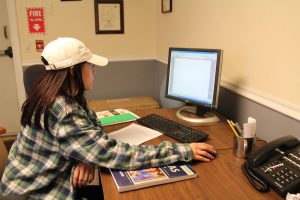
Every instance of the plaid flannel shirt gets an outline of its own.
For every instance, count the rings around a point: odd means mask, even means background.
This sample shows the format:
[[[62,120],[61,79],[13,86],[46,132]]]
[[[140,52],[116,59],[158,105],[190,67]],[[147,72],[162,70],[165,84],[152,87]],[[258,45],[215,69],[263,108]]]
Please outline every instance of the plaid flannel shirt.
[[[101,126],[98,121],[94,112],[90,110],[87,113],[78,103],[71,99],[66,97],[58,97],[52,105],[48,119],[50,132],[45,129],[39,130],[33,125],[22,127],[18,136],[10,151],[7,164],[0,185],[0,192],[4,195],[17,195],[29,193],[29,199],[37,199],[58,200],[75,199],[75,191],[72,185],[72,168],[79,162],[84,162],[108,168],[114,168],[127,170],[132,169],[154,167],[169,164],[178,161],[190,161],[192,158],[192,151],[188,144],[176,144],[168,142],[163,142],[156,146],[150,146],[142,145],[134,146],[108,139],[107,134],[103,131]]]

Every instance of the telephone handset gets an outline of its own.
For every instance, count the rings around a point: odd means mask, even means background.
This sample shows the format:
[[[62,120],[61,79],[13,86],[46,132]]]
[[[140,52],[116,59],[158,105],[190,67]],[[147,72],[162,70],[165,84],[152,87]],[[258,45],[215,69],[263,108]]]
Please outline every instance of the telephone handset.
[[[249,156],[247,161],[243,164],[242,168],[244,173],[247,177],[252,185],[261,192],[267,192],[270,187],[279,194],[284,197],[288,192],[293,193],[300,193],[300,141],[296,138],[292,136],[285,136],[272,141],[259,149],[254,153]]]

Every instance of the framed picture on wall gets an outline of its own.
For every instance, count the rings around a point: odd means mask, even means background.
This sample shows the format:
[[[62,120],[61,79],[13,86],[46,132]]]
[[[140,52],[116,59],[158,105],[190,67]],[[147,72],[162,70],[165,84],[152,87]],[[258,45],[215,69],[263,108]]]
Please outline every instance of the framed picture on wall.
[[[172,0],[161,0],[161,12],[163,13],[167,13],[172,12]]]
[[[95,0],[95,20],[96,34],[120,34],[124,33],[124,15],[123,0]]]

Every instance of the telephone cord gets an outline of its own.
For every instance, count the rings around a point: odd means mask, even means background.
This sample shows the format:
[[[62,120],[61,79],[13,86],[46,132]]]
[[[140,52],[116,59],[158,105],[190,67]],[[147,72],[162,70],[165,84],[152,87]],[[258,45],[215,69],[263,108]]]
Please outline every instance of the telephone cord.
[[[269,188],[266,183],[261,180],[255,175],[253,173],[249,167],[248,166],[247,162],[245,162],[242,166],[242,170],[248,179],[250,183],[254,186],[255,189],[261,192],[268,192],[269,190]]]

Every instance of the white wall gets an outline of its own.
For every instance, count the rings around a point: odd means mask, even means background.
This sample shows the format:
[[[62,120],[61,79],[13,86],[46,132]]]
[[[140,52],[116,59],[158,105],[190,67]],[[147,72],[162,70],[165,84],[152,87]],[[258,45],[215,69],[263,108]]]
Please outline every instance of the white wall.
[[[156,58],[166,62],[169,46],[207,48],[219,48],[224,49],[222,77],[222,85],[244,96],[285,114],[300,121],[300,96],[298,92],[300,66],[300,28],[298,7],[300,7],[300,1],[296,0],[253,0],[249,1],[241,0],[173,0],[173,13],[161,14],[161,0],[152,1],[146,0],[124,0],[125,26],[125,34],[107,35],[95,34],[94,9],[94,1],[90,0],[74,1],[46,0],[16,0],[21,47],[22,63],[25,64],[39,62],[40,53],[35,52],[35,39],[43,39],[46,43],[60,36],[71,36],[82,40],[96,53],[106,56],[112,60],[120,60],[150,58]],[[46,10],[46,35],[30,35],[27,29],[26,8],[32,6],[43,6]]]
[[[229,83],[234,88],[254,99],[261,99],[260,103],[266,104],[275,109],[279,106],[286,108],[277,108],[284,113],[300,120],[300,96],[298,88],[300,84],[300,24],[298,19],[300,19],[300,0],[253,0],[249,1],[241,0],[173,0],[173,13],[165,14],[160,13],[160,6],[157,2],[157,55],[159,59],[166,61],[169,46],[185,47],[208,48],[219,48],[224,50],[222,77],[223,83]],[[273,103],[277,104],[272,107]]]
[[[23,64],[40,62],[40,53],[36,52],[35,47],[35,40],[43,40],[47,43],[56,38],[62,36],[68,36],[77,38],[81,40],[94,52],[112,59],[135,58],[155,57],[155,36],[156,32],[155,21],[155,2],[147,0],[124,0],[124,14],[125,34],[95,34],[95,25],[94,0],[71,1],[49,0],[16,0],[19,30]],[[29,34],[27,24],[26,7],[45,7],[45,19],[46,35]]]

